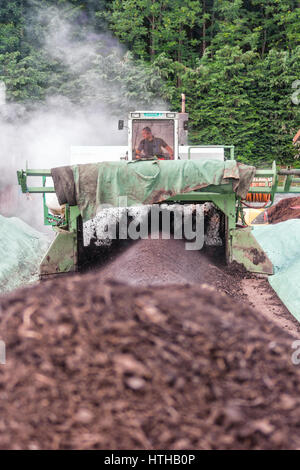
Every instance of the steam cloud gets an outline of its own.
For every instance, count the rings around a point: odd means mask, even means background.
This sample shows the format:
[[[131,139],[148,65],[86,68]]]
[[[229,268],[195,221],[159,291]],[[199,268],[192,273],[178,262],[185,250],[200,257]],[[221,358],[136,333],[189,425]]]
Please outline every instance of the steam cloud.
[[[27,160],[29,168],[49,168],[69,163],[70,147],[78,145],[127,145],[127,131],[117,131],[117,119],[126,117],[129,110],[136,109],[166,109],[158,91],[156,100],[143,83],[144,71],[142,66],[134,65],[129,55],[109,33],[97,34],[90,30],[73,25],[62,17],[61,11],[56,8],[41,9],[33,21],[42,24],[46,32],[43,41],[43,54],[51,60],[59,61],[72,81],[72,87],[67,81],[62,88],[63,94],[59,92],[52,86],[44,103],[39,104],[29,103],[25,106],[5,100],[5,84],[0,85],[0,214],[7,216],[18,216],[37,228],[42,229],[42,199],[40,195],[31,196],[32,201],[26,201],[25,195],[21,194],[16,181],[16,170],[25,167]],[[160,81],[159,77],[153,77],[152,83],[153,89],[159,89]],[[41,184],[36,178],[34,184]],[[33,24],[28,24],[29,30]]]

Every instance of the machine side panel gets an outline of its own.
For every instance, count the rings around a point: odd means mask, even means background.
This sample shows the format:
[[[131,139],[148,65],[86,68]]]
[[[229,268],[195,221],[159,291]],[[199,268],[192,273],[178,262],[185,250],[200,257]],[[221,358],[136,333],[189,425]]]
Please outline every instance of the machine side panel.
[[[64,273],[73,272],[77,271],[78,258],[77,247],[77,239],[76,232],[66,232],[61,231],[57,235],[43,259],[40,266],[40,277],[43,278],[44,276]]]
[[[230,262],[236,261],[238,263],[244,265],[247,270],[254,273],[269,274],[273,274],[273,265],[269,258],[253,235],[251,227],[235,229],[230,231],[231,245]]]

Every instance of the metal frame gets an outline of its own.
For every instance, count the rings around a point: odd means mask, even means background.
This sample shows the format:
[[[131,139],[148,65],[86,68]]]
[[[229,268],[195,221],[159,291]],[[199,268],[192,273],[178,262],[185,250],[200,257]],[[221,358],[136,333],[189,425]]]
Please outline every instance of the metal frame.
[[[259,273],[272,274],[273,270],[272,264],[252,234],[251,227],[238,228],[236,224],[241,207],[240,200],[233,191],[231,183],[218,186],[212,185],[197,191],[176,195],[163,202],[168,203],[178,202],[183,204],[211,202],[225,214],[226,226],[225,240],[226,244],[226,258],[229,263],[235,261],[242,264],[250,271]],[[52,225],[57,235],[43,259],[40,266],[40,277],[61,273],[74,272],[78,270],[78,224],[80,213],[78,207],[66,205],[64,219],[50,215],[46,203],[46,194],[55,192],[54,187],[46,187],[46,178],[51,176],[51,170],[39,170],[25,169],[17,172],[18,180],[23,193],[43,193],[44,205],[44,221],[46,225]],[[274,199],[275,193],[300,193],[300,186],[292,187],[293,183],[300,184],[300,178],[294,177],[300,175],[300,170],[277,170],[275,161],[270,169],[257,169],[255,177],[272,178],[272,186],[255,186],[250,188],[249,192],[260,193],[269,193],[271,197],[271,205]],[[27,177],[42,177],[42,187],[27,186]],[[234,146],[218,146],[230,149],[230,158],[234,158]],[[285,176],[283,184],[279,185],[278,175]],[[193,146],[188,149],[195,148],[211,147],[213,146]]]
[[[40,277],[44,278],[51,275],[69,273],[78,271],[78,238],[77,234],[78,224],[78,217],[81,215],[77,206],[66,206],[67,228],[63,229],[58,227],[53,227],[56,232],[56,236],[40,264]]]
[[[161,120],[168,120],[174,122],[174,160],[178,159],[179,155],[179,113],[174,113],[170,111],[155,112],[147,111],[138,111],[133,113],[129,113],[128,122],[128,160],[132,160],[132,133],[133,121],[137,120],[146,120],[153,121],[154,119]],[[167,114],[173,114],[176,116],[173,118],[167,117]],[[133,117],[132,114],[140,114],[140,117]]]
[[[43,186],[39,187],[28,187],[27,184],[27,178],[31,176],[38,177],[38,176],[42,177],[46,179],[46,177],[51,177],[51,170],[33,169],[26,169],[27,170],[23,170],[17,171],[17,174],[18,182],[21,187],[23,193],[55,193],[55,191],[54,187],[46,187],[44,184],[45,180],[43,178]]]
[[[188,153],[188,159],[191,159],[191,151],[192,149],[211,148],[218,148],[229,149],[230,151],[230,160],[235,160],[234,145],[199,145],[195,146],[189,146]]]

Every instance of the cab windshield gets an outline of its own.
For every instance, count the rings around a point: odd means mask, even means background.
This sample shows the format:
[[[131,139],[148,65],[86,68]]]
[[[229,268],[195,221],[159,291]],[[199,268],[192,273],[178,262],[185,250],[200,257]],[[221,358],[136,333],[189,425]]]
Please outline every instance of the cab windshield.
[[[166,159],[171,158],[170,153],[170,148],[174,153],[174,121],[161,119],[152,120],[149,119],[145,120],[133,120],[132,127],[132,138],[133,136],[132,145],[133,159],[140,157],[149,158],[152,156],[158,156]]]

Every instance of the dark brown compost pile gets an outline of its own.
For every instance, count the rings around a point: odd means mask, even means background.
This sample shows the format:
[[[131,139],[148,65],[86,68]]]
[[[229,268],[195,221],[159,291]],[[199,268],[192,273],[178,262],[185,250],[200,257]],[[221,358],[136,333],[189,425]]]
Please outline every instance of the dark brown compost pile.
[[[131,287],[113,282],[99,283],[98,272],[85,275],[55,279],[14,293],[1,299],[0,338],[6,342],[7,364],[0,366],[0,449],[7,449],[290,449],[300,448],[300,371],[291,361],[292,339],[247,306],[243,306],[211,286],[172,285],[159,287]]]
[[[270,208],[267,212],[268,216],[268,221],[273,224],[281,222],[292,219],[300,218],[300,197],[293,197],[291,198],[285,198],[281,200],[275,205]]]
[[[161,285],[170,284],[205,283],[212,284],[220,290],[234,296],[240,296],[239,287],[236,281],[245,276],[246,272],[241,272],[241,267],[236,265],[229,267],[224,267],[225,259],[225,254],[217,252],[215,255],[209,255],[203,250],[186,250],[186,245],[184,240],[168,239],[149,239],[141,239],[133,243],[114,259],[107,263],[104,267],[99,270],[98,279],[103,282],[110,279],[128,283],[132,285]]]

